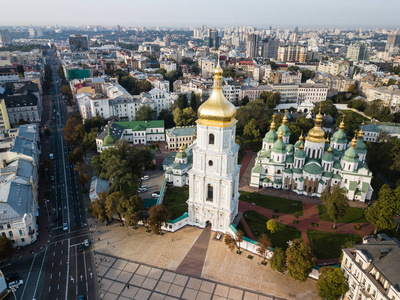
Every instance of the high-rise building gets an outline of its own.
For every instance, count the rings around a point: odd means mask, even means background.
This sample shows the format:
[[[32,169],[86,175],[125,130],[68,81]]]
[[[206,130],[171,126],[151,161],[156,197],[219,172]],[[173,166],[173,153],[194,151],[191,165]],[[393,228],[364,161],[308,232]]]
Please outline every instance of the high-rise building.
[[[2,47],[11,43],[10,34],[9,36],[9,32],[6,28],[5,30],[0,30],[0,46]]]
[[[247,39],[246,50],[246,56],[252,58],[257,57],[258,55],[259,36],[256,34],[249,34]]]
[[[305,46],[294,46],[291,45],[287,46],[281,46],[278,48],[278,52],[277,59],[281,61],[288,62],[288,61],[293,62],[297,62],[304,63],[306,62],[307,54],[307,47]]]
[[[70,35],[69,40],[70,50],[79,52],[80,51],[88,51],[89,49],[88,36],[86,35],[76,34],[72,34],[74,35]]]
[[[385,48],[386,51],[390,50],[390,48],[394,47],[400,44],[400,38],[397,32],[389,34],[387,40]]]
[[[220,44],[218,33],[218,31],[214,29],[213,28],[210,32],[210,47],[212,47],[216,49],[218,49]]]
[[[346,58],[355,61],[368,60],[369,56],[369,48],[367,44],[365,43],[356,43],[350,45],[347,50]]]
[[[35,28],[31,27],[29,29],[29,37],[33,38],[36,37],[36,32]]]
[[[165,46],[168,47],[170,46],[170,38],[168,33],[165,37]]]
[[[262,57],[266,59],[276,59],[277,57],[278,50],[279,46],[279,40],[275,38],[268,38],[270,39],[266,39],[262,40]]]

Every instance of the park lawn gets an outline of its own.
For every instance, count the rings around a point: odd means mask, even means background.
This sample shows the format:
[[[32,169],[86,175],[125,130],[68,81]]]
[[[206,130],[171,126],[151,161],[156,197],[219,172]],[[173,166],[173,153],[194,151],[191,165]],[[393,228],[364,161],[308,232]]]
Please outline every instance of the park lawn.
[[[254,211],[247,211],[242,214],[249,226],[251,231],[257,239],[264,233],[264,234],[268,235],[272,244],[272,247],[276,247],[287,248],[288,246],[287,242],[290,240],[293,240],[297,238],[301,238],[301,232],[297,229],[291,226],[286,225],[281,223],[277,221],[278,227],[278,231],[272,235],[267,228],[266,223],[269,219],[266,217]],[[249,237],[244,228],[241,222],[237,228],[241,230],[245,233],[245,237]]]
[[[365,216],[363,208],[348,207],[347,209],[346,207],[346,214],[342,219],[338,220],[338,223],[369,223]],[[329,222],[333,222],[333,219],[330,218],[327,212],[326,206],[324,205],[318,205],[318,211],[320,220],[321,220]]]
[[[252,193],[240,191],[241,197],[240,195],[240,200],[250,203],[255,203],[255,205],[270,209],[275,211],[276,210],[280,212],[294,215],[303,216],[302,202],[287,199],[264,195],[257,193]]]
[[[341,254],[342,245],[346,243],[351,241],[357,244],[361,242],[361,237],[356,234],[345,234],[335,233],[313,230],[308,230],[307,234],[315,254],[318,259],[326,259],[339,258]]]
[[[341,110],[344,114],[348,115],[352,115],[355,119],[357,123],[362,123],[365,119],[365,117],[359,114],[358,113],[351,110]]]
[[[183,214],[184,213],[188,211],[188,206],[186,202],[188,200],[189,194],[189,187],[185,186],[186,187],[169,187],[166,192],[162,203],[172,212],[170,219],[173,220],[177,218],[182,216]]]

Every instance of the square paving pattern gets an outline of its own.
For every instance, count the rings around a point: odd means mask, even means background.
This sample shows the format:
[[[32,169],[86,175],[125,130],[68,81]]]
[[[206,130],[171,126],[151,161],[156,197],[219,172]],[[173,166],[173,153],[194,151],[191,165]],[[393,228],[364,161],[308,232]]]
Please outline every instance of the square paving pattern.
[[[100,285],[102,299],[117,299],[121,300],[130,299],[148,300],[153,299],[160,299],[164,300],[173,299],[180,299],[197,300],[208,299],[233,300],[237,299],[244,300],[267,300],[280,299],[273,296],[247,290],[210,280],[188,276],[183,274],[119,258],[105,255],[100,253],[96,253],[96,263],[98,267],[98,274],[101,286]]]

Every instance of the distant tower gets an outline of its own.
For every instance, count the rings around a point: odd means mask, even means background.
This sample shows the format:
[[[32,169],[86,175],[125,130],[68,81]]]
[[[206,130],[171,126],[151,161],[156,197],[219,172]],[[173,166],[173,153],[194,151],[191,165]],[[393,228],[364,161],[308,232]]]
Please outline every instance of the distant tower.
[[[170,47],[170,38],[168,33],[165,38],[165,45],[166,47]]]
[[[258,56],[258,52],[259,36],[256,34],[249,34],[248,36],[246,48],[246,56],[252,58],[256,57]]]
[[[189,172],[189,189],[188,210],[189,220],[187,224],[203,228],[210,226],[213,231],[227,232],[230,225],[233,221],[238,212],[238,203],[239,195],[238,188],[240,167],[237,163],[239,146],[235,143],[236,131],[236,109],[224,96],[222,90],[222,69],[219,63],[214,71],[213,91],[210,98],[198,108],[197,137],[193,147],[193,166]]]

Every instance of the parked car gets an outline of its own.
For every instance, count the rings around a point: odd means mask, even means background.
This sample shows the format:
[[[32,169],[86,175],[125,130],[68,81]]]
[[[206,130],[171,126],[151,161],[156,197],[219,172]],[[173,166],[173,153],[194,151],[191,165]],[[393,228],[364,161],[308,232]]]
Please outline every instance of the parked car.
[[[63,230],[66,231],[68,230],[68,223],[64,222],[63,225]]]
[[[84,300],[87,298],[83,295],[79,295],[77,299],[78,300]]]
[[[141,177],[141,180],[146,181],[144,180],[149,180],[149,176],[147,175],[143,175],[145,176]]]
[[[147,189],[147,185],[141,185],[140,188],[143,189]]]
[[[8,286],[11,290],[11,288],[17,288],[24,283],[23,280],[19,279],[20,280],[13,281],[9,283],[8,282]]]
[[[84,246],[82,243],[78,245],[78,251],[81,252],[84,250]]]
[[[145,188],[139,188],[138,191],[138,193],[142,193],[147,191],[147,189]]]
[[[5,280],[7,283],[19,280],[21,279],[18,273],[11,273],[13,274],[9,274],[5,276]]]
[[[51,153],[50,152],[49,157],[52,161],[54,158],[54,157],[53,153]]]
[[[90,243],[89,239],[85,239],[84,241],[84,245],[85,247],[89,247]]]
[[[55,178],[54,176],[51,176],[51,181],[54,182]]]
[[[154,198],[158,198],[160,196],[160,192],[158,191],[154,192],[152,194],[153,199]]]

